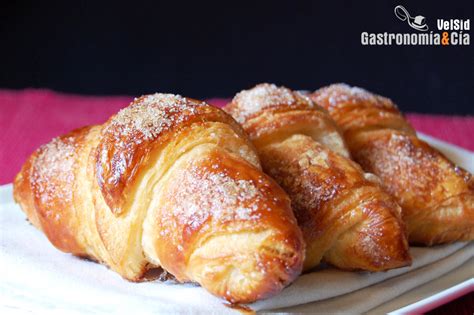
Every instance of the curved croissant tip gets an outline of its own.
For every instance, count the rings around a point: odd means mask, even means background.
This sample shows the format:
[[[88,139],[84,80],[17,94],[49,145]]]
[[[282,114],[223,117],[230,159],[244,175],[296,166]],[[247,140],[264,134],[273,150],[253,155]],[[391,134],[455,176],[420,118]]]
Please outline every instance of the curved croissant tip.
[[[295,279],[301,273],[304,256],[304,246],[301,238],[287,235],[286,242],[264,231],[256,233],[250,233],[246,236],[239,232],[239,238],[247,239],[246,244],[235,244],[236,252],[230,257],[226,256],[219,259],[205,259],[202,253],[231,242],[229,235],[218,236],[209,241],[200,248],[200,254],[192,256],[188,265],[192,265],[193,278],[214,295],[219,296],[232,303],[250,303],[275,295]]]

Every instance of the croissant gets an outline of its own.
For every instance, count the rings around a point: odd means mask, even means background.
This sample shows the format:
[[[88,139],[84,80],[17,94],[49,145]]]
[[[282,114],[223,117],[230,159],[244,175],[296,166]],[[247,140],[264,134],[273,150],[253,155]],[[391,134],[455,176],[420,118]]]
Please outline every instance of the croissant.
[[[251,89],[240,92],[234,98],[224,109],[242,124],[257,149],[264,171],[271,175],[286,191],[291,199],[293,209],[307,246],[303,270],[309,270],[323,261],[343,269],[377,271],[405,266],[411,263],[404,225],[401,219],[400,208],[393,198],[381,189],[375,176],[364,173],[358,165],[349,159],[349,154],[336,126],[326,111],[314,104],[308,97],[283,87],[267,84],[261,84]]]
[[[301,271],[304,257],[304,242],[291,208],[289,197],[272,179],[263,173],[253,146],[239,125],[225,112],[200,101],[169,94],[154,94],[139,98],[102,125],[82,128],[53,140],[33,153],[15,179],[14,196],[33,225],[43,231],[54,246],[62,251],[89,258],[106,265],[128,280],[142,281],[149,270],[161,267],[181,282],[197,282],[210,292],[231,302],[250,302],[275,294],[297,277]]]
[[[385,189],[396,197],[403,210],[403,216],[407,226],[410,243],[429,245],[460,241],[474,240],[474,180],[470,173],[455,165],[441,153],[418,138],[414,129],[404,118],[393,102],[389,99],[369,92],[363,89],[342,84],[335,84],[323,88],[311,94],[311,98],[318,104],[326,108],[342,129],[351,153],[356,161],[367,171],[379,175]]]

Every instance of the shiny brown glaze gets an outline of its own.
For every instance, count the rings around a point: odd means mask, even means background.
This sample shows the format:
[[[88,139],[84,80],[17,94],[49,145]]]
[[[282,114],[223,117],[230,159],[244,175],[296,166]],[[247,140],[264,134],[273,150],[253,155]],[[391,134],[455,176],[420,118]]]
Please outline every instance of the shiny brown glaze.
[[[375,176],[364,173],[356,163],[348,159],[349,154],[336,126],[326,111],[313,103],[308,97],[283,87],[278,87],[268,84],[260,84],[250,90],[240,92],[225,109],[242,122],[244,128],[250,135],[259,153],[264,170],[274,178],[286,190],[292,201],[292,207],[307,244],[307,251],[305,269],[311,269],[323,260],[343,269],[379,271],[404,266],[411,263],[403,224],[400,214],[400,208],[392,198],[382,190]]]
[[[373,94],[363,89],[341,84],[336,84],[321,89],[311,94],[311,98],[317,103],[325,107],[340,126],[343,131],[353,157],[365,170],[373,173],[380,177],[386,190],[395,196],[402,207],[404,219],[407,225],[410,243],[429,245],[464,240],[474,239],[474,197],[473,180],[470,173],[453,164],[441,153],[418,138],[412,126],[406,121],[393,102],[387,98]]]
[[[77,232],[74,206],[73,201],[73,186],[75,178],[75,172],[77,152],[82,149],[83,136],[88,132],[89,127],[84,127],[54,139],[49,143],[40,147],[28,160],[15,180],[15,200],[23,205],[29,211],[28,216],[33,224],[42,230],[54,246],[61,250],[78,255],[85,255],[84,249],[77,240],[76,236]]]
[[[153,225],[160,233],[154,233],[153,245],[163,267],[172,273],[181,281],[190,281],[199,266],[209,269],[202,281],[222,283],[218,292],[212,292],[223,296],[230,301],[251,301],[267,297],[279,291],[297,276],[302,264],[302,256],[297,254],[304,250],[300,231],[293,229],[297,222],[292,215],[289,198],[275,182],[256,168],[252,168],[247,162],[233,156],[224,154],[220,148],[211,148],[207,154],[199,158],[181,162],[183,166],[167,181]],[[268,276],[266,281],[260,281],[250,290],[254,295],[243,297],[236,297],[236,293],[226,279],[231,270],[235,273],[244,267],[259,270]],[[233,235],[248,238],[273,229],[275,232],[266,236],[261,251],[256,253],[248,249],[248,244],[237,245],[229,239],[228,243],[218,242],[221,246],[212,251],[212,262],[207,264],[208,256],[196,253],[196,249],[203,251],[206,245],[222,236]],[[225,261],[235,256],[235,263],[224,269]],[[214,271],[209,268],[213,265],[219,266]],[[193,265],[192,271],[188,270],[187,265]]]
[[[376,180],[371,181],[362,171],[358,165],[344,157],[327,149],[307,136],[295,135],[278,144],[270,145],[261,150],[261,158],[264,162],[264,168],[291,196],[293,209],[308,246],[308,256],[313,262],[306,266],[313,265],[322,258],[324,260],[343,269],[379,271],[407,265],[411,260],[405,235],[405,228],[401,219],[400,207],[396,203],[393,198],[383,191]]]
[[[239,125],[225,112],[202,102],[168,94],[155,94],[139,98],[103,125],[83,128],[55,139],[32,154],[15,179],[14,190],[15,198],[34,225],[43,231],[58,249],[105,264],[128,280],[145,281],[151,278],[147,271],[162,268],[182,282],[197,282],[212,293],[233,303],[248,303],[277,293],[294,280],[301,271],[304,257],[304,242],[291,209],[289,198],[275,182],[263,173],[253,146]]]
[[[154,95],[144,96],[134,100],[129,106],[110,118],[104,125],[96,152],[96,176],[103,195],[107,204],[114,213],[119,213],[128,194],[127,187],[132,187],[140,166],[147,163],[150,153],[167,141],[178,130],[197,122],[213,121],[236,125],[234,121],[219,109],[200,101],[171,94],[166,94],[158,98]]]

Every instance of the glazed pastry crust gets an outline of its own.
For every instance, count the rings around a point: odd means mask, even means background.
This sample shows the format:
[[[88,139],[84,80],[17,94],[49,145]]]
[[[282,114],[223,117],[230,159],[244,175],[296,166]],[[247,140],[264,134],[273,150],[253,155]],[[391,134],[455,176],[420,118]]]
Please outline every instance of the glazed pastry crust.
[[[127,279],[133,281],[147,280],[146,271],[160,267],[170,273],[180,282],[197,282],[214,294],[232,302],[250,302],[273,295],[294,280],[301,271],[304,255],[304,242],[291,209],[289,197],[273,180],[262,172],[254,148],[237,123],[221,110],[199,101],[168,94],[155,94],[139,98],[102,125],[83,128],[57,138],[37,150],[25,163],[14,184],[14,196],[32,223],[41,230],[58,249],[103,263]]]
[[[358,165],[349,159],[349,153],[336,125],[325,110],[315,104],[306,96],[288,89],[268,84],[260,84],[250,90],[240,92],[225,109],[238,120],[249,134],[258,151],[264,170],[269,174],[286,190],[292,201],[292,207],[307,244],[307,250],[304,269],[308,270],[316,266],[323,260],[342,269],[378,271],[409,265],[411,261],[400,208],[393,198],[382,190],[375,176],[364,173]]]
[[[470,173],[455,165],[441,153],[418,138],[412,126],[406,121],[393,102],[387,98],[373,94],[363,89],[342,84],[335,84],[316,91],[310,96],[314,101],[327,109],[343,131],[353,157],[366,170],[379,176],[385,189],[396,197],[403,210],[403,214],[408,230],[410,243],[429,245],[470,240],[474,239],[474,181]]]

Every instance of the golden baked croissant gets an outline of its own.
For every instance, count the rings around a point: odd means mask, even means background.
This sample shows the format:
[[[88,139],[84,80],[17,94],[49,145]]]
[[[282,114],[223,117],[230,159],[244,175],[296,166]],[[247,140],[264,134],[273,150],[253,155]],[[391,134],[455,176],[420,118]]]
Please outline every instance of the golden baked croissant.
[[[409,265],[411,261],[403,223],[401,219],[400,208],[393,198],[380,188],[375,176],[363,173],[360,167],[348,158],[349,154],[335,124],[326,112],[311,101],[308,97],[283,87],[267,84],[261,84],[251,89],[238,93],[224,109],[243,125],[257,149],[264,170],[274,178],[288,193],[292,201],[292,207],[306,242],[306,257],[303,270],[311,269],[323,260],[342,269],[378,271]]]
[[[288,196],[273,180],[261,171],[258,159],[253,147],[241,128],[227,113],[203,102],[170,94],[156,94],[141,97],[100,126],[85,127],[58,138],[43,146],[31,156],[15,179],[14,195],[32,223],[44,232],[54,246],[63,251],[93,259],[106,265],[127,279],[134,281],[142,281],[147,270],[160,266],[182,282],[192,281],[198,283],[212,293],[233,302],[251,302],[276,293],[293,280],[301,272],[304,255],[304,242],[291,208]]]
[[[430,245],[451,242],[459,240],[465,241],[474,239],[474,180],[470,173],[455,165],[442,154],[417,137],[413,128],[405,119],[391,100],[356,87],[351,87],[345,84],[334,84],[314,92],[311,97],[316,103],[328,109],[331,115],[343,130],[345,139],[355,160],[367,171],[375,174],[380,177],[386,190],[395,196],[403,210],[403,215],[408,230],[410,243]]]

